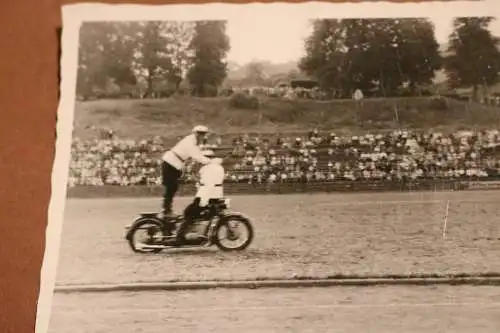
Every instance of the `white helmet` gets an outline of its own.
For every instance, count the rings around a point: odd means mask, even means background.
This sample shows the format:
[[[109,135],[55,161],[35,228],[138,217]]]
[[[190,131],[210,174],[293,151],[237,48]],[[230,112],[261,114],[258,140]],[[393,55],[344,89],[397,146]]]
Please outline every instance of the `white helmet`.
[[[202,125],[198,125],[196,126],[192,129],[192,133],[208,133],[210,132],[207,126]]]

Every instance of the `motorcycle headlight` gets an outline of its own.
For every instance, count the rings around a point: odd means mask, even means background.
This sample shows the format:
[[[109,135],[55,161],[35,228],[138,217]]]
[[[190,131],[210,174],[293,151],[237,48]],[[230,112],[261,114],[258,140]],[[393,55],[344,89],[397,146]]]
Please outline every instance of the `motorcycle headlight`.
[[[224,201],[224,205],[225,203],[226,208],[230,208],[230,200],[229,198],[225,198]]]

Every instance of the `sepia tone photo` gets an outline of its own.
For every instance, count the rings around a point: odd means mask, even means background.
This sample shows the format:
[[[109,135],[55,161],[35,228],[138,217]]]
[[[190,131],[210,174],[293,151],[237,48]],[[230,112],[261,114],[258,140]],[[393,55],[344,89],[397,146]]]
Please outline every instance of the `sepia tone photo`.
[[[54,268],[44,276],[55,284],[44,304],[51,314],[38,322],[52,333],[81,332],[267,332],[413,332],[494,333],[500,328],[500,23],[494,9],[488,11],[484,4],[435,4],[409,5],[357,3],[348,5],[312,4],[187,6],[196,14],[181,17],[182,7],[106,5],[82,6],[80,17],[63,26],[62,92],[58,130],[58,156],[52,180],[61,182],[51,201],[54,222],[48,230],[45,266]],[[66,13],[77,13],[77,5]]]

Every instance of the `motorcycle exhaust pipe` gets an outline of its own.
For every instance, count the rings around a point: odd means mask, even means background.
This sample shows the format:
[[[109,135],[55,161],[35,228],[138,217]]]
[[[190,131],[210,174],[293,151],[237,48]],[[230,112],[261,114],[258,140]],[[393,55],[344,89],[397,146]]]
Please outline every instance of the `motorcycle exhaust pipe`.
[[[140,247],[145,250],[152,249],[166,249],[169,247],[165,245],[144,245]]]

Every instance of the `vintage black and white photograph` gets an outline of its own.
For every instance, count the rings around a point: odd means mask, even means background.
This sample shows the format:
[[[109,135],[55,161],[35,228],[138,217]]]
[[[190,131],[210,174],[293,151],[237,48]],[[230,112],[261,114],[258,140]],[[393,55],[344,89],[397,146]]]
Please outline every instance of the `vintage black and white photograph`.
[[[226,332],[250,333],[259,332],[495,333],[500,327],[500,11],[490,1],[422,4],[311,4],[151,6],[105,5],[75,5],[63,10],[62,67],[57,149],[42,287],[47,296],[39,301],[39,333]],[[41,318],[42,304],[49,313]]]

